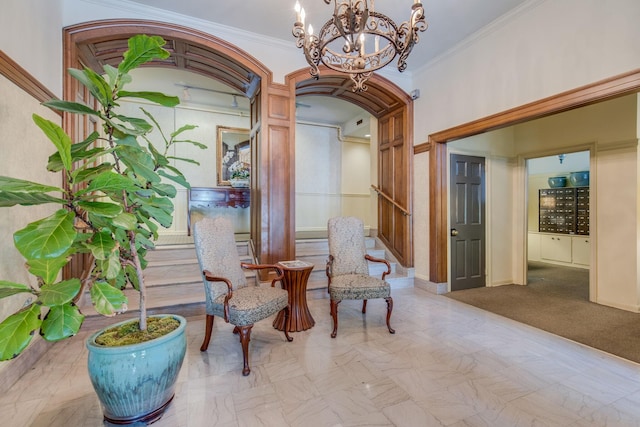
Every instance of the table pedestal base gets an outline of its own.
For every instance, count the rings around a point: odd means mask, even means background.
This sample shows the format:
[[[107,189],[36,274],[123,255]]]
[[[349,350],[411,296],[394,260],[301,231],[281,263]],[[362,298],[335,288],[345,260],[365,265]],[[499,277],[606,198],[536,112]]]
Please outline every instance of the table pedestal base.
[[[283,312],[278,313],[273,323],[273,327],[284,332],[285,328],[289,332],[299,332],[309,329],[314,326],[315,322],[310,312],[307,304],[306,295],[307,282],[313,268],[313,264],[301,261],[288,261],[276,263],[283,269],[284,279],[284,286],[287,290],[289,294],[289,300],[290,310],[288,322],[285,322],[285,317]]]

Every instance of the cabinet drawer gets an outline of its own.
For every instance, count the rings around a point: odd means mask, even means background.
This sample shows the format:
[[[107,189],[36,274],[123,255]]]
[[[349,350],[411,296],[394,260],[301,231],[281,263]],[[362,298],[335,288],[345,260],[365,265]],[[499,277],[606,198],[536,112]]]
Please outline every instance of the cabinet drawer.
[[[226,200],[226,196],[225,192],[221,191],[217,191],[208,189],[191,189],[190,194],[190,200],[193,201],[219,202],[223,202]]]

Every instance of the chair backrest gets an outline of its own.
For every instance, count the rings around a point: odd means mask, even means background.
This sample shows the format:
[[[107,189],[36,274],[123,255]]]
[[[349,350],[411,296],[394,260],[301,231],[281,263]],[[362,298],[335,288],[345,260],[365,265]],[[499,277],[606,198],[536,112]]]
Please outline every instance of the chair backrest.
[[[331,270],[331,275],[336,276],[346,274],[368,274],[368,263],[364,257],[366,252],[364,233],[364,225],[361,219],[354,217],[335,217],[328,220],[328,234],[329,252],[334,258]]]
[[[200,270],[209,270],[214,276],[223,277],[231,281],[235,290],[247,286],[247,280],[239,257],[233,229],[233,225],[230,219],[225,217],[206,217],[197,222],[194,227],[194,242]],[[203,277],[207,298],[214,299],[228,291],[225,282],[209,282]]]

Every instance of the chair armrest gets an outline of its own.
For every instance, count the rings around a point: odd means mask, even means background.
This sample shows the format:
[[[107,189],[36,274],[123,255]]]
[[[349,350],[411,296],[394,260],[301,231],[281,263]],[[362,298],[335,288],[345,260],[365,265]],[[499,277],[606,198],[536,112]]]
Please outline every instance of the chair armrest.
[[[233,287],[230,281],[223,277],[219,277],[213,276],[211,272],[207,270],[203,270],[203,274],[206,280],[210,282],[222,282],[226,283],[228,289],[226,294],[224,302],[224,320],[229,324],[229,308],[228,303],[229,299],[233,296]]]
[[[383,263],[386,265],[387,269],[382,275],[382,279],[383,281],[386,275],[391,273],[391,269],[390,264],[387,260],[374,257],[370,256],[369,254],[365,254],[365,259],[368,261],[372,262]]]
[[[274,287],[276,282],[280,281],[282,287],[284,290],[284,285],[283,281],[284,275],[282,269],[276,265],[272,264],[251,264],[242,262],[241,265],[242,268],[253,270],[274,269],[278,275],[272,279],[271,283],[271,287]]]
[[[330,279],[331,275],[331,270],[334,259],[334,256],[332,255],[328,255],[327,261],[326,264],[326,269],[325,271],[328,278]]]

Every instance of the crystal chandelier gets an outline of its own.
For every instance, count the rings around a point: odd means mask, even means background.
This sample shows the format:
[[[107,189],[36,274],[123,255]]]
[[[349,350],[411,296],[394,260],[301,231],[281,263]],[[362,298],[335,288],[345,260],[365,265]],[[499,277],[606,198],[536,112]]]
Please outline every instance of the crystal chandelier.
[[[366,81],[375,71],[384,67],[399,55],[397,67],[400,72],[407,68],[406,60],[414,46],[419,40],[418,31],[426,31],[427,25],[424,16],[424,10],[420,0],[414,0],[409,21],[404,22],[399,26],[387,16],[374,10],[374,0],[333,0],[335,6],[332,18],[327,21],[316,37],[310,24],[305,32],[305,12],[297,1],[295,7],[297,17],[292,32],[296,40],[297,47],[302,48],[307,61],[311,66],[310,73],[316,80],[319,76],[319,67],[321,63],[333,70],[348,73],[354,83],[353,92],[367,91]],[[324,0],[326,4],[330,4],[332,0]]]

